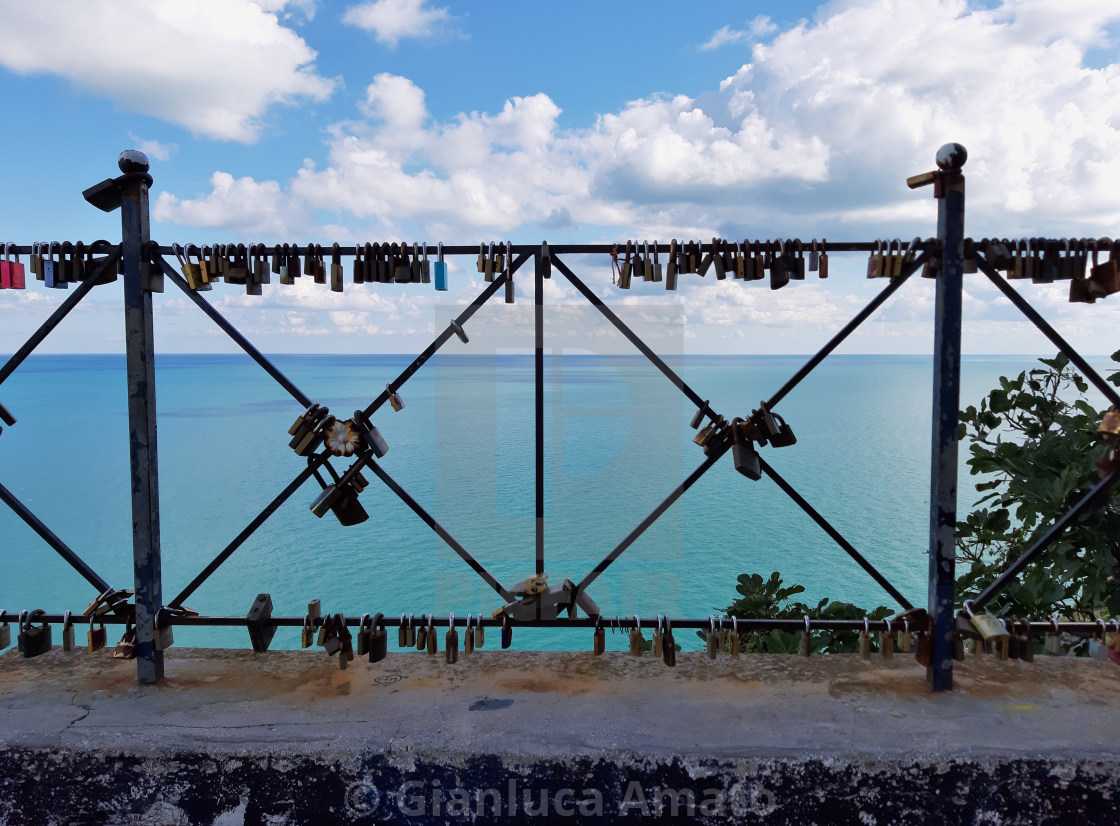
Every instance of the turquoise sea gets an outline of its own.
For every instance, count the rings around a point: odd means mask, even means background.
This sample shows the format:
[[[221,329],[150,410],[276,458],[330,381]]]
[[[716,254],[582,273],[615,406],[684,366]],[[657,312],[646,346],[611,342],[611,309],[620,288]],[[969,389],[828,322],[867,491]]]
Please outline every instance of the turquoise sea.
[[[932,368],[930,356],[848,356],[831,356],[777,407],[799,438],[789,449],[764,448],[765,458],[915,604],[925,604]],[[387,404],[373,419],[391,447],[382,465],[507,587],[534,573],[534,375],[532,355],[433,357],[401,390],[406,407],[395,414]],[[546,359],[546,569],[552,582],[581,578],[704,459],[687,424],[695,410],[664,376],[639,356],[554,355]],[[312,597],[333,613],[492,613],[501,599],[369,471],[370,486],[360,497],[370,519],[345,529],[331,515],[319,520],[308,509],[319,488],[309,481],[185,603],[204,614],[244,616],[258,591],[271,593],[277,615],[301,615]],[[287,430],[302,407],[244,355],[157,356],[158,427],[164,596],[169,601],[300,471],[303,461],[288,448]],[[895,603],[770,481],[751,482],[734,471],[729,453],[588,589],[606,615],[708,616],[732,601],[738,573],[781,571],[787,583],[802,583],[810,600],[828,596],[871,606]],[[116,587],[132,587],[126,387],[123,355],[32,356],[0,389],[19,423],[0,434],[0,481]],[[92,589],[7,508],[0,507],[0,607],[81,611]],[[699,394],[726,416],[746,415],[805,363],[806,356],[685,357],[669,362]],[[344,418],[365,405],[412,360],[410,356],[280,356],[273,360],[303,391]],[[977,403],[1000,376],[1032,367],[1033,356],[965,358],[962,405]],[[248,646],[243,629],[177,629],[179,645]],[[584,647],[588,634],[525,629],[514,638],[519,648]],[[963,451],[961,507],[973,500]],[[298,647],[298,632],[285,629],[273,646]],[[625,648],[622,635],[608,636],[608,646]],[[1097,357],[1090,362],[1104,372],[1111,362]]]

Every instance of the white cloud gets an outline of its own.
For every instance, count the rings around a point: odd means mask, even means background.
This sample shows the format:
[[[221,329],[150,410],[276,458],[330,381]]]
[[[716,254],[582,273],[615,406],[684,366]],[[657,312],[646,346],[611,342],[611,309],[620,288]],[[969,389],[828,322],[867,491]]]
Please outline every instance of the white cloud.
[[[155,140],[146,140],[129,131],[128,134],[129,138],[133,143],[133,148],[142,152],[152,159],[165,162],[170,160],[171,155],[177,152],[179,147],[174,143],[165,144]]]
[[[223,140],[254,142],[260,133],[262,118],[272,104],[327,99],[335,83],[316,74],[313,64],[316,54],[301,38],[252,0],[200,0],[188,4],[173,0],[57,0],[47,3],[0,0],[0,65],[18,74],[55,74],[112,101],[123,108],[178,124],[196,134]]]
[[[730,43],[739,43],[755,41],[778,30],[777,25],[772,22],[768,16],[760,15],[751,20],[747,29],[734,29],[728,25],[723,26],[715,32],[709,40],[699,46],[699,50],[713,50]]]
[[[160,192],[152,209],[152,218],[156,221],[188,226],[220,229],[243,233],[262,234],[270,240],[292,237],[298,228],[306,226],[307,220],[300,209],[275,181],[256,182],[252,177],[233,178],[229,173],[218,171],[211,176],[212,191],[201,199],[180,199],[168,192]]]
[[[375,0],[348,8],[342,21],[368,31],[379,41],[394,48],[401,39],[408,38],[420,39],[432,36],[451,19],[447,8],[434,8],[427,5],[427,0]]]

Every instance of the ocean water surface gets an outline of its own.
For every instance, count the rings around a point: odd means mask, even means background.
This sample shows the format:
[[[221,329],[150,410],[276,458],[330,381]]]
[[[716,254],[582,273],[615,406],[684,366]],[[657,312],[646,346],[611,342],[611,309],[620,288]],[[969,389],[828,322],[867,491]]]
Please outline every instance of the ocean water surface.
[[[930,356],[832,356],[777,407],[798,436],[795,447],[763,450],[765,458],[915,604],[924,604],[927,558],[932,373]],[[556,353],[545,360],[545,568],[552,582],[581,579],[705,458],[688,425],[695,408],[643,357]],[[507,587],[534,573],[534,369],[531,355],[438,355],[401,389],[406,408],[396,413],[386,404],[373,418],[391,447],[382,466]],[[302,615],[313,597],[332,613],[492,614],[502,599],[368,470],[369,488],[360,496],[370,520],[344,529],[331,515],[319,520],[309,510],[319,486],[310,480],[185,603],[204,614],[244,616],[258,592],[269,592],[278,615]],[[289,449],[287,430],[302,408],[245,355],[159,355],[156,362],[164,599],[174,597],[300,470],[304,462]],[[737,574],[780,570],[786,581],[806,586],[805,599],[837,598],[869,606],[896,604],[771,481],[753,482],[736,473],[728,453],[588,588],[606,615],[708,616],[734,599]],[[3,386],[3,400],[20,421],[0,434],[0,481],[117,588],[133,585],[126,390],[123,356],[31,356]],[[0,607],[81,611],[93,589],[7,508],[0,508]],[[686,356],[669,363],[723,415],[747,415],[803,365],[805,356]],[[365,405],[412,360],[405,356],[279,356],[273,360],[302,390],[343,418]],[[978,402],[1000,377],[1032,367],[1035,357],[971,357],[964,360],[962,406]],[[514,637],[518,648],[590,647],[590,633],[526,629]],[[179,645],[249,646],[246,632],[235,628],[179,628]],[[973,493],[962,450],[961,509],[971,504]],[[298,632],[281,630],[273,646],[298,648]],[[609,647],[626,648],[623,635],[608,636]]]

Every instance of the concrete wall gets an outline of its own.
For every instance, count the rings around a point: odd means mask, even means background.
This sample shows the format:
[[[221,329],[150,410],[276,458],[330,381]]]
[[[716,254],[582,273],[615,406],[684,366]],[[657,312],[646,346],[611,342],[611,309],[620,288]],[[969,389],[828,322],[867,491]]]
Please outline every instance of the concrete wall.
[[[0,823],[239,824],[678,821],[687,813],[704,823],[1085,823],[1120,823],[1120,668],[1083,659],[1043,658],[1031,664],[976,658],[958,666],[956,691],[933,696],[913,659],[865,663],[854,657],[749,657],[711,661],[701,654],[683,655],[677,668],[623,654],[479,652],[452,666],[422,654],[392,654],[379,665],[356,661],[344,672],[320,651],[268,653],[171,649],[165,686],[137,687],[133,663],[111,660],[107,652],[66,654],[57,650],[29,662],[11,652],[0,659]]]

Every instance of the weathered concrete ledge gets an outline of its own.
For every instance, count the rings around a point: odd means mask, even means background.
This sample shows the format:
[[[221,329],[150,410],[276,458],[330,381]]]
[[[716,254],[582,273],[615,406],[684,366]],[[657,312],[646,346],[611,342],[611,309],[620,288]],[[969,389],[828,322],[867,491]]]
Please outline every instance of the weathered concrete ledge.
[[[711,661],[702,654],[682,654],[675,669],[624,654],[479,652],[446,666],[442,655],[392,654],[379,665],[357,660],[344,672],[320,651],[267,653],[172,648],[167,654],[167,684],[152,689],[136,686],[134,664],[99,654],[53,652],[29,662],[12,651],[0,658],[0,824],[255,824],[598,821],[682,820],[687,813],[706,823],[1120,823],[1120,668],[1084,659],[1040,657],[1032,664],[977,658],[957,666],[955,692],[933,695],[911,657],[867,664],[852,656],[810,658],[757,656]]]

